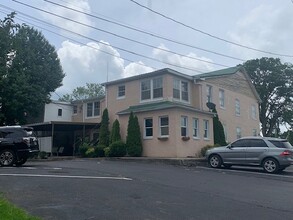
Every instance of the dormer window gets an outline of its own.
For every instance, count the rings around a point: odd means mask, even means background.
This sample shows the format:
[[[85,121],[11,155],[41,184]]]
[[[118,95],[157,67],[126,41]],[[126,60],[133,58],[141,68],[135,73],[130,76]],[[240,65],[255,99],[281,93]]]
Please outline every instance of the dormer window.
[[[151,100],[161,98],[163,97],[163,78],[161,77],[157,77],[159,78],[150,79],[141,81],[141,101]]]
[[[174,79],[173,82],[173,98],[188,102],[189,100],[188,81],[182,81],[178,79]]]

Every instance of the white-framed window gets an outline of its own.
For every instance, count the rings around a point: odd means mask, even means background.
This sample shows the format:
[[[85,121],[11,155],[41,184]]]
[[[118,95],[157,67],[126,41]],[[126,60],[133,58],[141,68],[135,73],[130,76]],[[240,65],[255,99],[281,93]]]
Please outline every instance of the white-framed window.
[[[219,89],[219,103],[221,108],[225,108],[225,93],[223,89]]]
[[[235,102],[235,114],[236,116],[240,116],[240,103],[239,99],[236,99]]]
[[[209,121],[207,120],[203,120],[204,130],[204,139],[209,139]]]
[[[117,98],[124,98],[125,96],[125,85],[119,85],[118,88],[117,94]]]
[[[199,122],[198,118],[193,118],[193,138],[199,138]]]
[[[252,136],[258,136],[257,133],[257,129],[253,129],[252,132]]]
[[[241,130],[240,126],[239,128],[238,126],[236,129],[236,138],[238,139],[242,137]]]
[[[161,77],[157,77],[159,78],[149,79],[141,81],[141,101],[156,99],[164,97],[163,96],[163,78]]]
[[[256,117],[257,112],[256,109],[256,105],[252,104],[254,105],[251,105],[251,115],[252,119],[256,120],[257,116]]]
[[[212,102],[212,86],[208,85],[206,85],[206,96],[207,100],[206,101],[208,102]]]
[[[185,137],[188,136],[188,118],[185,116],[181,116],[181,136]]]
[[[77,115],[75,114],[77,114],[78,106],[77,105],[73,105],[73,114]]]
[[[227,142],[227,136],[228,138],[227,133],[227,129],[226,124],[223,124],[224,133],[226,142]]]
[[[145,118],[144,121],[144,138],[152,138],[153,136],[153,119],[151,118]]]
[[[189,93],[188,82],[186,81],[182,81],[178,79],[173,79],[173,98],[188,102],[189,100]]]
[[[87,103],[87,115],[85,116],[90,117],[96,117],[100,115],[100,102],[91,102]]]
[[[62,117],[62,109],[59,108],[58,111],[58,117]]]
[[[168,116],[163,116],[159,117],[159,125],[160,129],[159,134],[161,137],[168,136],[169,136],[169,120]]]

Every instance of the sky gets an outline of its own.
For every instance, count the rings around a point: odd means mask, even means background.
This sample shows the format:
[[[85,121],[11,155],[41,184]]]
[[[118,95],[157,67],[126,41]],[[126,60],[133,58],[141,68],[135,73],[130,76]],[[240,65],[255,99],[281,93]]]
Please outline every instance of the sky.
[[[293,0],[256,0],[250,1],[220,0],[91,0],[1,0],[0,5],[0,18],[13,11],[17,11],[16,22],[25,23],[38,29],[55,48],[66,76],[63,80],[63,85],[52,94],[52,99],[57,99],[67,93],[71,93],[73,89],[79,86],[84,86],[88,83],[100,83],[145,73],[164,68],[170,68],[189,75],[193,75],[225,68],[241,64],[247,60],[265,57],[279,57],[281,61],[293,63]]]

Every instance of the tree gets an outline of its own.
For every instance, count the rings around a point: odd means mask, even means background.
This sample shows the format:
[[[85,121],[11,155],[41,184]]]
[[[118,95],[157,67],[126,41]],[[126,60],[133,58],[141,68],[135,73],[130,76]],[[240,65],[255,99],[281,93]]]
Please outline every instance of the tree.
[[[135,156],[135,157],[143,155],[142,154],[142,146],[140,129],[138,119],[136,115],[135,117],[132,111],[129,117],[127,132],[126,142],[126,146],[127,152],[129,156]]]
[[[116,119],[113,124],[111,132],[110,140],[110,144],[121,140],[120,129],[120,124],[118,120]]]
[[[55,49],[45,38],[42,33],[26,25],[18,25],[14,23],[14,12],[0,22],[0,40],[1,44],[0,65],[0,74],[1,78],[0,83],[1,111],[0,124],[23,124],[27,122],[27,117],[37,117],[41,112],[45,103],[50,101],[50,93],[62,85],[62,81],[65,75],[63,71]],[[5,43],[4,50],[2,50],[2,39]]]
[[[101,124],[99,136],[99,146],[103,146],[108,147],[109,145],[109,139],[110,135],[109,128],[109,119],[108,112],[107,108],[105,108],[102,115],[102,119]]]
[[[69,101],[87,99],[92,98],[101,97],[105,95],[105,93],[104,89],[102,85],[97,83],[86,83],[86,86],[82,86],[75,88],[71,94],[66,94],[58,100],[63,101]]]
[[[217,144],[221,146],[223,146],[227,145],[225,135],[223,126],[220,120],[219,119],[216,108],[215,106],[212,110],[213,113],[215,114],[213,118],[213,128],[214,138],[214,142],[215,146]]]
[[[293,131],[292,130],[288,130],[288,133],[286,139],[287,137],[288,142],[292,145],[293,145]]]
[[[273,135],[273,131],[279,129],[279,124],[290,123],[288,120],[292,118],[293,114],[292,104],[293,90],[293,68],[292,64],[288,63],[281,63],[280,58],[270,58],[265,57],[258,59],[250,60],[244,63],[244,67],[251,78],[252,82],[256,89],[262,101],[259,106],[259,117],[261,124],[261,128],[263,136],[269,136]],[[283,116],[287,115],[287,117]]]

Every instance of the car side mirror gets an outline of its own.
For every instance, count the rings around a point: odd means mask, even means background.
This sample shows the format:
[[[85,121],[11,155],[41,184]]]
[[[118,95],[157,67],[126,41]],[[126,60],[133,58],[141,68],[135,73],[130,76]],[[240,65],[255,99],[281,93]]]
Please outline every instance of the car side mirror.
[[[232,149],[234,147],[232,145],[228,145],[227,147],[228,149]]]

